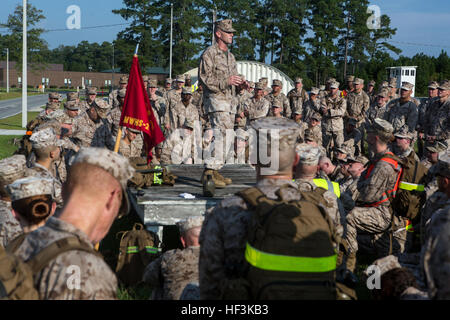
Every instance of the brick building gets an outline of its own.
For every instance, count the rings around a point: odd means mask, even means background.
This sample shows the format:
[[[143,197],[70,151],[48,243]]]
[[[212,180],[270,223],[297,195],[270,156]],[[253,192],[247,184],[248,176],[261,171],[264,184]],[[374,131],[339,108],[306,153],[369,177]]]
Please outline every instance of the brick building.
[[[110,70],[103,72],[86,72],[64,71],[63,64],[48,64],[43,66],[31,65],[28,66],[27,85],[36,88],[43,84],[47,87],[64,87],[83,88],[83,81],[85,86],[110,87],[114,79],[114,87],[118,86],[120,77],[126,74],[121,73],[114,73]],[[9,83],[10,87],[20,87],[22,80],[22,69],[16,70],[16,62],[10,60],[9,65]],[[146,70],[154,73],[148,74],[150,78],[157,79],[159,83],[163,84],[164,80],[168,76],[168,72],[161,68],[149,68]],[[0,87],[6,87],[7,82],[6,79],[7,76],[6,61],[0,61]]]

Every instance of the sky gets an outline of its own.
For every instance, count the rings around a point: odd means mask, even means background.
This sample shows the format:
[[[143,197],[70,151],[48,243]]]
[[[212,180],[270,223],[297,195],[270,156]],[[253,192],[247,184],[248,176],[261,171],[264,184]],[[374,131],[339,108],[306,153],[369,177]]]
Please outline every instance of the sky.
[[[397,33],[390,41],[394,45],[402,49],[402,55],[410,57],[420,52],[437,57],[443,49],[450,53],[450,4],[449,0],[378,0],[370,1],[371,5],[377,5],[380,9],[381,14],[387,14],[391,19],[391,27],[397,28]],[[103,27],[99,28],[88,28],[95,26],[101,26],[128,23],[121,16],[112,13],[112,9],[119,9],[123,7],[123,0],[28,0],[31,4],[42,10],[46,18],[38,26],[47,30],[66,29],[66,22],[71,14],[66,12],[67,8],[72,5],[79,6],[81,15],[81,30],[50,31],[42,36],[48,42],[50,50],[61,45],[76,45],[83,40],[100,43],[114,40],[117,33],[124,29],[125,25]],[[23,0],[2,0],[2,9],[0,13],[0,23],[6,22],[8,15],[13,13],[14,9]],[[0,29],[0,33],[5,32],[5,29]],[[399,57],[395,54],[391,55],[395,58]]]

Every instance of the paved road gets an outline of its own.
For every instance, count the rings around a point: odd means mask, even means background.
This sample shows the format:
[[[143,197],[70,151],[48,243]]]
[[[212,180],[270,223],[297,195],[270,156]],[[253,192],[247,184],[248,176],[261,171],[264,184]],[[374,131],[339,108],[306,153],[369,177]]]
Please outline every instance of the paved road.
[[[6,100],[0,100],[0,119],[12,116],[22,112],[22,97],[14,99]],[[28,111],[34,111],[41,110],[40,108],[45,105],[48,100],[48,94],[44,94],[41,95],[28,96]]]

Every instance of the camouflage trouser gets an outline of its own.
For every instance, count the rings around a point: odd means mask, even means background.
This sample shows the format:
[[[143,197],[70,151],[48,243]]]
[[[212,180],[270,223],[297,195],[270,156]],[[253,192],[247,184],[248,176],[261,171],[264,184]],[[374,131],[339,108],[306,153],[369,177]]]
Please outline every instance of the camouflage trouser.
[[[346,240],[348,245],[349,251],[355,253],[359,250],[366,253],[376,255],[380,257],[388,255],[391,241],[391,234],[392,214],[387,207],[380,206],[368,208],[364,207],[355,207],[347,216],[347,229]],[[406,225],[406,219],[394,217],[394,224],[393,228],[394,232],[392,236],[392,253],[399,253],[405,251],[407,236],[407,231],[404,229]]]
[[[332,147],[336,147],[342,145],[344,141],[344,137],[343,132],[342,130],[336,131],[328,131],[324,130],[323,133],[323,145],[327,152],[328,157],[330,157],[332,153]]]
[[[213,134],[215,135],[210,145],[212,151],[210,153],[212,154],[204,154],[205,167],[206,169],[219,170],[222,168],[226,160],[230,154],[233,141],[226,141],[226,130],[233,130],[234,126],[234,114],[230,114],[229,112],[213,112],[208,115],[212,130],[214,130]],[[221,138],[222,146],[221,150],[216,150],[215,143]],[[222,137],[218,137],[219,133]]]

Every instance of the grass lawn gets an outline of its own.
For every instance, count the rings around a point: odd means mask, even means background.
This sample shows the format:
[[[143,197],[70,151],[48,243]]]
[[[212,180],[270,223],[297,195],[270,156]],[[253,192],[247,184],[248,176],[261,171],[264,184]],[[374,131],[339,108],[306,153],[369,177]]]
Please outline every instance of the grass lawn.
[[[0,120],[0,129],[19,130],[24,129],[22,126],[22,114],[20,113],[18,114],[7,118],[1,119]],[[39,113],[39,112],[35,111],[37,112],[28,112],[27,115],[27,120],[28,122],[36,117]]]
[[[17,150],[18,146],[13,145],[13,140],[16,138],[20,140],[21,136],[11,135],[0,135],[0,160],[8,157],[13,155],[13,153]]]
[[[18,98],[22,97],[22,92],[11,92],[11,91],[8,93],[4,92],[0,92],[0,100],[5,100]],[[43,94],[39,92],[28,92],[29,97],[30,96]]]

